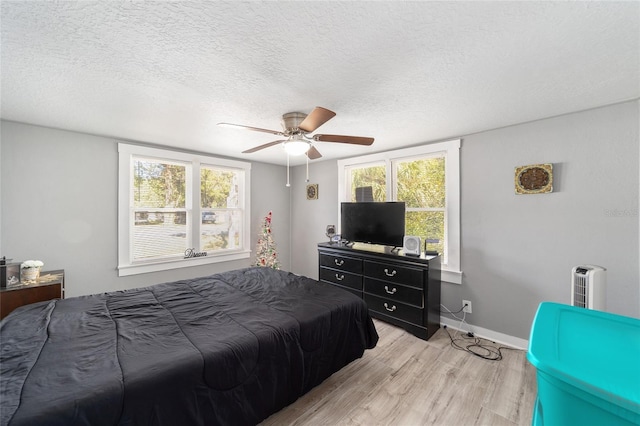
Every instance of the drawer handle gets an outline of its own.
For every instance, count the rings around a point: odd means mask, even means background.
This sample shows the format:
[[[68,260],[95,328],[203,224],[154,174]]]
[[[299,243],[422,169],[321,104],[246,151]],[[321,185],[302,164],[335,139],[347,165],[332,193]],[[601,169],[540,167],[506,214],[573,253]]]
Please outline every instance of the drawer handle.
[[[344,274],[340,275],[339,276],[336,272],[335,276],[338,281],[342,281],[345,277],[345,275]]]
[[[389,294],[395,294],[397,290],[397,288],[395,288],[395,287],[390,290],[389,290],[388,286],[385,285],[384,287],[386,292]]]
[[[396,270],[394,270],[391,272],[390,273],[386,267],[384,270],[384,271],[387,276],[392,277],[396,275]]]
[[[342,266],[344,264],[344,260],[340,259],[334,259],[334,261],[337,267],[338,266]]]
[[[385,309],[388,311],[392,312],[396,310],[396,306],[394,305],[393,304],[390,308],[386,302],[384,304]]]

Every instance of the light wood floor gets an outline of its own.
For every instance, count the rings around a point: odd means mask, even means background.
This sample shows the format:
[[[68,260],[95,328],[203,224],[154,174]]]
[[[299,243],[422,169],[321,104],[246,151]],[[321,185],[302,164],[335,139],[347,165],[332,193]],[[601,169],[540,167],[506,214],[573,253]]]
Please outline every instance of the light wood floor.
[[[376,348],[366,351],[362,358],[353,362],[329,378],[293,404],[265,420],[262,426],[299,425],[409,425],[450,425],[454,426],[475,425],[530,425],[536,393],[535,368],[527,362],[525,350],[502,350],[502,361],[489,361],[451,347],[447,333],[442,328],[428,341],[421,340],[399,328],[375,320],[380,339]]]

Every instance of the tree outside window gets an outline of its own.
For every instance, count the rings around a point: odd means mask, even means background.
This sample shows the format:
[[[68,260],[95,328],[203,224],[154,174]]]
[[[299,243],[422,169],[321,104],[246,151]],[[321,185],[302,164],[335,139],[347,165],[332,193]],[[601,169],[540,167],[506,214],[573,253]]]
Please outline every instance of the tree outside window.
[[[351,193],[349,201],[358,201],[356,194],[357,188],[370,188],[373,196],[373,201],[380,202],[386,201],[387,197],[386,184],[386,167],[383,163],[382,165],[375,165],[356,167],[350,169]]]

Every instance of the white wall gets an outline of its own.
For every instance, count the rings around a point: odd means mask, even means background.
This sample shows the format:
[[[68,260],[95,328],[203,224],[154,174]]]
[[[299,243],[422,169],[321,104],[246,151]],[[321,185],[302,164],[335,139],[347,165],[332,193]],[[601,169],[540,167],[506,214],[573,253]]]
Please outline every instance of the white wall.
[[[291,178],[292,200],[292,272],[302,274],[318,280],[318,264],[317,243],[328,240],[325,234],[327,225],[338,225],[339,209],[337,201],[338,197],[337,176],[337,163],[333,161],[324,161],[310,164],[309,184],[318,184],[318,200],[306,200],[306,166],[293,167]]]
[[[511,127],[466,137],[461,153],[462,219],[462,258],[464,277],[463,286],[444,292],[444,304],[455,307],[463,297],[473,302],[474,313],[469,320],[483,327],[527,339],[530,325],[540,300],[570,303],[570,273],[572,267],[581,264],[596,264],[607,268],[607,311],[630,316],[640,316],[639,298],[638,255],[638,103],[632,102]],[[554,163],[554,192],[550,194],[514,195],[513,167],[536,163]]]
[[[620,104],[462,137],[461,160],[461,227],[463,284],[442,283],[442,302],[451,309],[458,309],[462,299],[472,300],[474,313],[467,316],[468,322],[480,327],[523,339],[528,339],[530,324],[540,301],[570,302],[570,271],[573,266],[586,263],[601,265],[608,269],[607,311],[640,318],[640,295],[638,233],[639,156],[638,101]],[[320,200],[307,202],[303,189],[292,192],[294,215],[292,233],[295,237],[292,266],[294,272],[318,278],[316,243],[325,239],[323,227],[331,221],[337,221],[337,166],[335,161],[311,163],[311,181],[320,183]],[[514,167],[537,163],[554,163],[554,192],[550,194],[514,195]],[[297,167],[293,174],[296,183],[303,178],[304,167]]]
[[[286,180],[286,171],[284,167],[258,163],[252,163],[251,210],[252,258],[244,260],[124,277],[117,277],[117,207],[118,165],[117,140],[109,138],[2,121],[0,146],[1,156],[1,206],[0,243],[2,254],[15,260],[39,259],[45,262],[45,269],[65,269],[67,297],[131,288],[205,275],[251,265],[255,258],[255,246],[262,219],[269,210],[273,211],[273,231],[283,269],[290,268],[290,205],[289,192],[280,184]]]

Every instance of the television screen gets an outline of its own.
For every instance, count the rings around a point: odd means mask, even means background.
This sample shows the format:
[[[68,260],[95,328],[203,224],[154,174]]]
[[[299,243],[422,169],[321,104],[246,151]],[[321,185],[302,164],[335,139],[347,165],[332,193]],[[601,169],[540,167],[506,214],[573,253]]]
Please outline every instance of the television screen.
[[[341,235],[343,239],[352,242],[359,242],[399,247],[403,246],[403,241],[405,226],[405,202],[342,202],[341,207]]]

